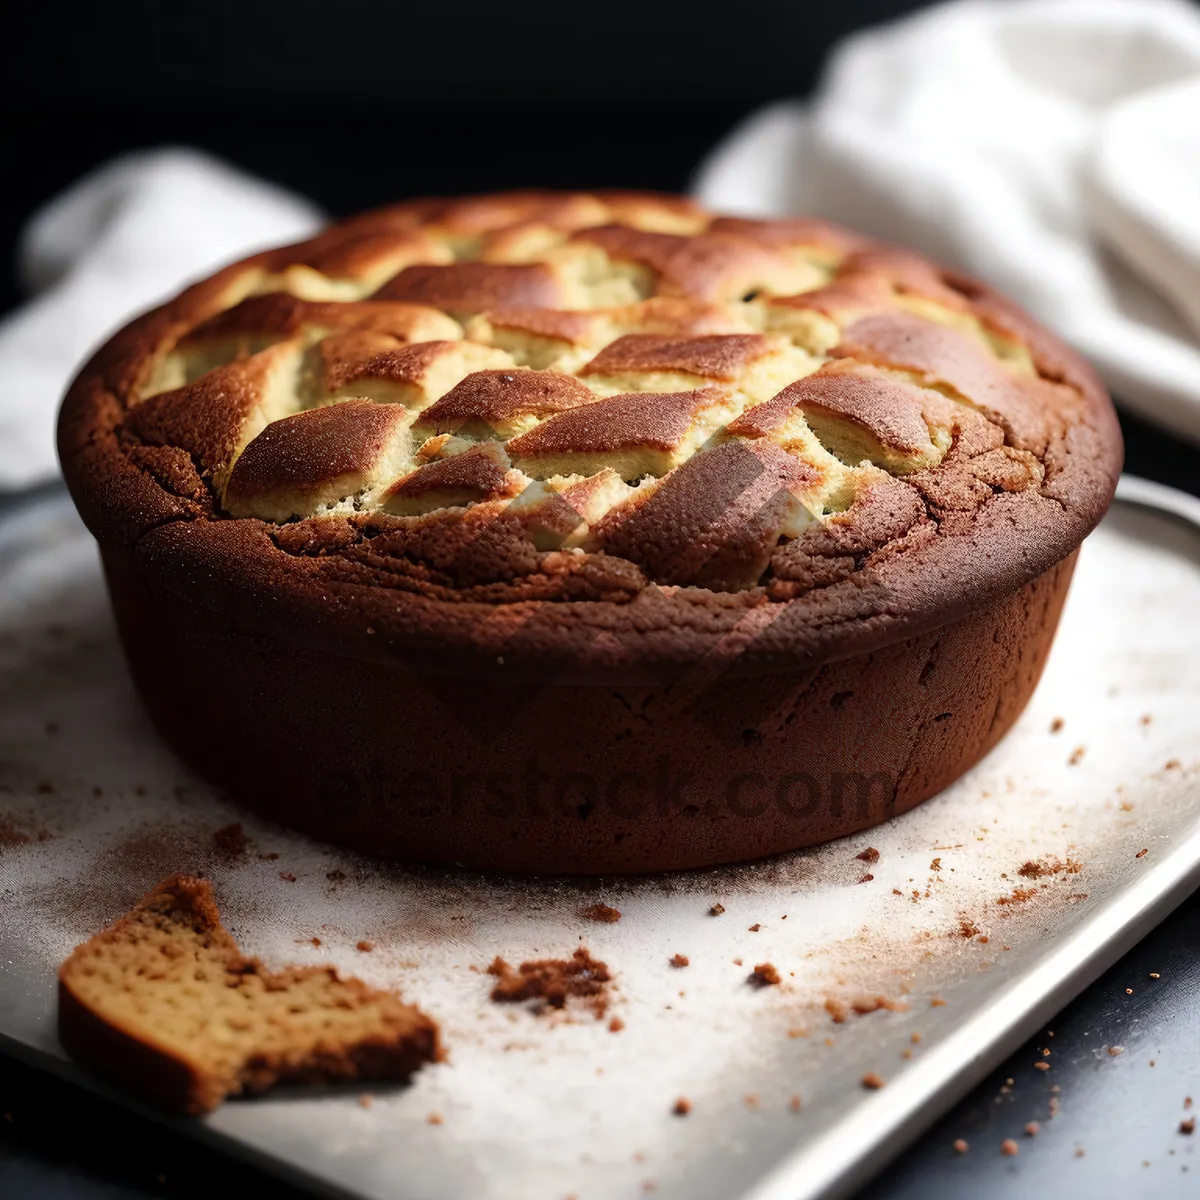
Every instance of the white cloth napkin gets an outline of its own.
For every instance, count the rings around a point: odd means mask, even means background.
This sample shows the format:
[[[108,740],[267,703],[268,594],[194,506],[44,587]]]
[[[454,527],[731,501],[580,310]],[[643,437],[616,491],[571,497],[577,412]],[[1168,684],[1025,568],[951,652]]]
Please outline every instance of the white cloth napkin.
[[[310,203],[191,149],[169,149],[123,157],[85,177],[38,212],[22,233],[18,270],[35,299],[0,323],[0,489],[9,490],[35,484],[55,474],[54,426],[59,402],[72,374],[91,349],[130,317],[173,294],[184,283],[246,253],[305,236],[322,222],[321,210]]]
[[[963,267],[1013,296],[1088,356],[1117,398],[1144,415],[1200,441],[1200,11],[1182,0],[960,0],[851,37],[835,49],[813,103],[778,103],[750,117],[709,155],[694,182],[699,199],[713,207],[757,215],[804,213],[836,219],[874,235],[918,247],[948,265]]]

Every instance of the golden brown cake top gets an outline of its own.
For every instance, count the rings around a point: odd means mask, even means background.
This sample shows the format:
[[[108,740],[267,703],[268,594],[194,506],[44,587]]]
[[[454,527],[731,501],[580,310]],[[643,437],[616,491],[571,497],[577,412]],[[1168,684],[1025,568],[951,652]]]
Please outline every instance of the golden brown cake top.
[[[927,542],[993,524],[1013,563],[1004,586],[1075,545],[1107,505],[1120,452],[1109,405],[1086,366],[1007,302],[909,252],[878,245],[824,222],[717,217],[680,198],[624,193],[520,193],[399,205],[335,225],[311,240],[233,265],[119,335],[83,375],[64,411],[64,465],[86,515],[123,526],[127,539],[177,519],[240,530],[205,537],[253,576],[252,554],[302,555],[326,582],[493,605],[547,599],[626,603],[649,587],[741,594],[744,603],[787,601],[879,566],[891,547],[913,562]],[[96,493],[102,475],[122,481],[106,499]]]

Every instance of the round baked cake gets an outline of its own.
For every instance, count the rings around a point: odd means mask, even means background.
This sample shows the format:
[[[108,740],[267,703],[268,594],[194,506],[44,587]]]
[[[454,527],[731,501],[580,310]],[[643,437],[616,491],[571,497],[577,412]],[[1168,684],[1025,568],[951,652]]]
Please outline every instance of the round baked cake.
[[[1112,499],[1122,448],[1112,406],[1087,365],[1016,307],[980,284],[822,221],[718,217],[679,197],[599,192],[511,194],[405,203],[334,225],[309,241],[238,262],[123,329],[83,369],[62,407],[59,456],[75,502],[99,542],[122,641],[149,714],[183,758],[244,802],[287,825],[371,853],[524,872],[634,872],[732,862],[821,842],[875,824],[935,794],[977,761],[1013,723],[1040,677],[1080,544]]]

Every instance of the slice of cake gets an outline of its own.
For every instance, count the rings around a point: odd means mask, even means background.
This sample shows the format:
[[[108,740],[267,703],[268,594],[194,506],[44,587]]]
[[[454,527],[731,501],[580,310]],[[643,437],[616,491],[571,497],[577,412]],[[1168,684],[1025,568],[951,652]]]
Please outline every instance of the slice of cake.
[[[231,1095],[260,1092],[277,1083],[318,1083],[344,1079],[405,1080],[419,1067],[440,1057],[438,1028],[430,1018],[392,993],[374,989],[354,978],[342,980],[332,966],[290,967],[274,972],[244,954],[222,924],[208,881],[177,875],[158,885],[131,911],[77,948],[59,970],[59,1036],[70,1056],[169,1111],[194,1114],[210,1111]]]

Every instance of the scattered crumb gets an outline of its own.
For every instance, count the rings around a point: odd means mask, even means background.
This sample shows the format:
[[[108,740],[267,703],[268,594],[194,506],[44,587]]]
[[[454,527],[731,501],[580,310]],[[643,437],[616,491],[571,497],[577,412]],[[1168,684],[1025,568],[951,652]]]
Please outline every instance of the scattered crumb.
[[[960,1154],[965,1154],[969,1149],[969,1144],[965,1139],[959,1138],[953,1142],[953,1147],[956,1152]]]
[[[1036,861],[1032,860],[1027,861],[1018,869],[1018,874],[1024,878],[1037,879],[1062,873],[1075,874],[1080,873],[1083,869],[1083,864],[1069,856],[1064,860],[1057,859]]]
[[[1024,1127],[1024,1131],[1027,1136],[1032,1137],[1036,1136],[1040,1131],[1040,1124],[1036,1121],[1029,1121]]]
[[[372,1107],[374,1099],[373,1095],[369,1093],[361,1093],[358,1098],[358,1105],[366,1110]]]
[[[873,847],[869,847],[860,852],[856,857],[860,860],[872,864],[878,861],[880,857],[879,851]]]
[[[361,952],[366,953],[372,952],[374,949],[374,945],[372,942],[365,940],[359,940],[356,944],[356,949]]]
[[[1180,760],[1173,758],[1164,763],[1164,770],[1174,770],[1179,769],[1181,765]]]
[[[771,962],[765,962],[756,965],[746,981],[752,985],[759,988],[780,984],[781,978],[776,967]]]
[[[692,1103],[688,1098],[680,1096],[675,1102],[672,1111],[675,1116],[684,1116],[689,1114],[692,1110]]]
[[[1151,714],[1143,714],[1139,719],[1139,724],[1143,726],[1151,725],[1153,718]]]
[[[1127,988],[1126,987],[1125,992],[1128,996],[1133,994],[1133,989],[1131,988]]]
[[[491,992],[491,1000],[500,1003],[533,1002],[533,1011],[542,1012],[549,1008],[563,1009],[571,996],[585,1000],[599,1019],[605,1014],[608,1002],[606,985],[612,980],[607,965],[592,958],[586,947],[578,947],[569,960],[548,959],[525,962],[515,969],[497,955],[486,972],[498,979]]]
[[[603,903],[598,902],[582,909],[580,915],[584,919],[600,923],[615,923],[621,920],[622,915],[620,911]]]
[[[1139,859],[1145,856],[1148,852],[1148,848],[1142,848],[1135,856],[1135,858]]]
[[[1194,1133],[1196,1125],[1196,1117],[1190,1117],[1182,1120],[1179,1125],[1179,1133],[1191,1136]]]
[[[279,878],[287,882],[295,882],[297,877],[291,872],[284,871],[279,873]]]
[[[322,945],[322,941],[318,936],[314,936],[310,938],[311,944],[315,947],[319,947]]]
[[[431,1125],[439,1126],[443,1124],[443,1118],[441,1114],[437,1112],[433,1112],[428,1115],[426,1119],[428,1124]]]
[[[719,903],[715,903],[708,909],[708,915],[715,917],[721,915],[726,911],[723,905]]]
[[[1077,1158],[1081,1158],[1085,1156],[1085,1151],[1083,1147],[1080,1146],[1076,1148],[1074,1156]]]
[[[756,923],[747,928],[749,932],[756,932],[760,931],[761,927],[761,923]]]
[[[669,965],[674,968],[687,968],[690,964],[690,960],[688,956],[676,953],[669,961]]]
[[[1107,1052],[1110,1056],[1115,1057],[1119,1056],[1123,1053],[1124,1047],[1117,1045],[1109,1045],[1107,1048]]]
[[[625,1027],[625,1023],[620,1016],[613,1016],[609,1022],[608,1027],[609,1031],[615,1033],[622,1031]]]
[[[834,1023],[844,1023],[849,1015],[849,1006],[843,1001],[836,998],[830,997],[825,1000],[824,1005],[825,1009],[829,1014]]]
[[[874,880],[875,876],[871,873],[867,873],[860,877],[859,884],[870,882]]]
[[[1033,1064],[1035,1069],[1042,1071],[1048,1071],[1050,1068],[1049,1064],[1043,1061],[1038,1061]]]
[[[913,1045],[918,1044],[922,1041],[922,1035],[918,1032],[913,1032],[910,1036],[910,1041]]]
[[[877,1090],[883,1088],[886,1084],[886,1080],[875,1072],[868,1072],[862,1076],[861,1083],[863,1087],[872,1090]]]
[[[796,1039],[803,1038],[808,1036],[808,1030],[797,1027],[790,1027],[787,1032],[788,1039]]]
[[[940,1007],[945,1006],[947,1002],[941,998],[936,996],[931,998],[930,1003],[931,1007]]]
[[[965,916],[960,916],[959,923],[958,935],[964,939],[968,940],[977,937],[980,933],[980,929],[974,921]]]
[[[213,843],[218,853],[227,858],[232,859],[244,857],[248,850],[248,840],[241,822],[236,822],[216,830],[212,836]]]
[[[1149,973],[1149,978],[1156,980],[1161,978],[1160,974],[1156,972]]]
[[[1003,1156],[1013,1157],[1019,1155],[1019,1147],[1015,1140],[1010,1138],[1004,1140],[1001,1144],[1001,1152]]]
[[[1079,764],[1082,760],[1087,749],[1083,746],[1077,746],[1072,752],[1068,759],[1068,765],[1074,766]]]
[[[802,1098],[797,1094],[793,1094],[790,1099],[788,1107],[790,1112],[797,1113],[802,1110]]]
[[[739,967],[743,965],[743,959],[739,957],[732,959],[734,965]]]
[[[757,1110],[760,1106],[760,1097],[756,1094],[750,1093],[743,1096],[743,1103],[748,1109]]]
[[[936,872],[942,870],[940,857],[936,857],[931,860],[929,870]]]
[[[1050,725],[1050,733],[1057,734],[1064,728],[1065,722],[1063,718],[1057,715],[1052,721]]]

